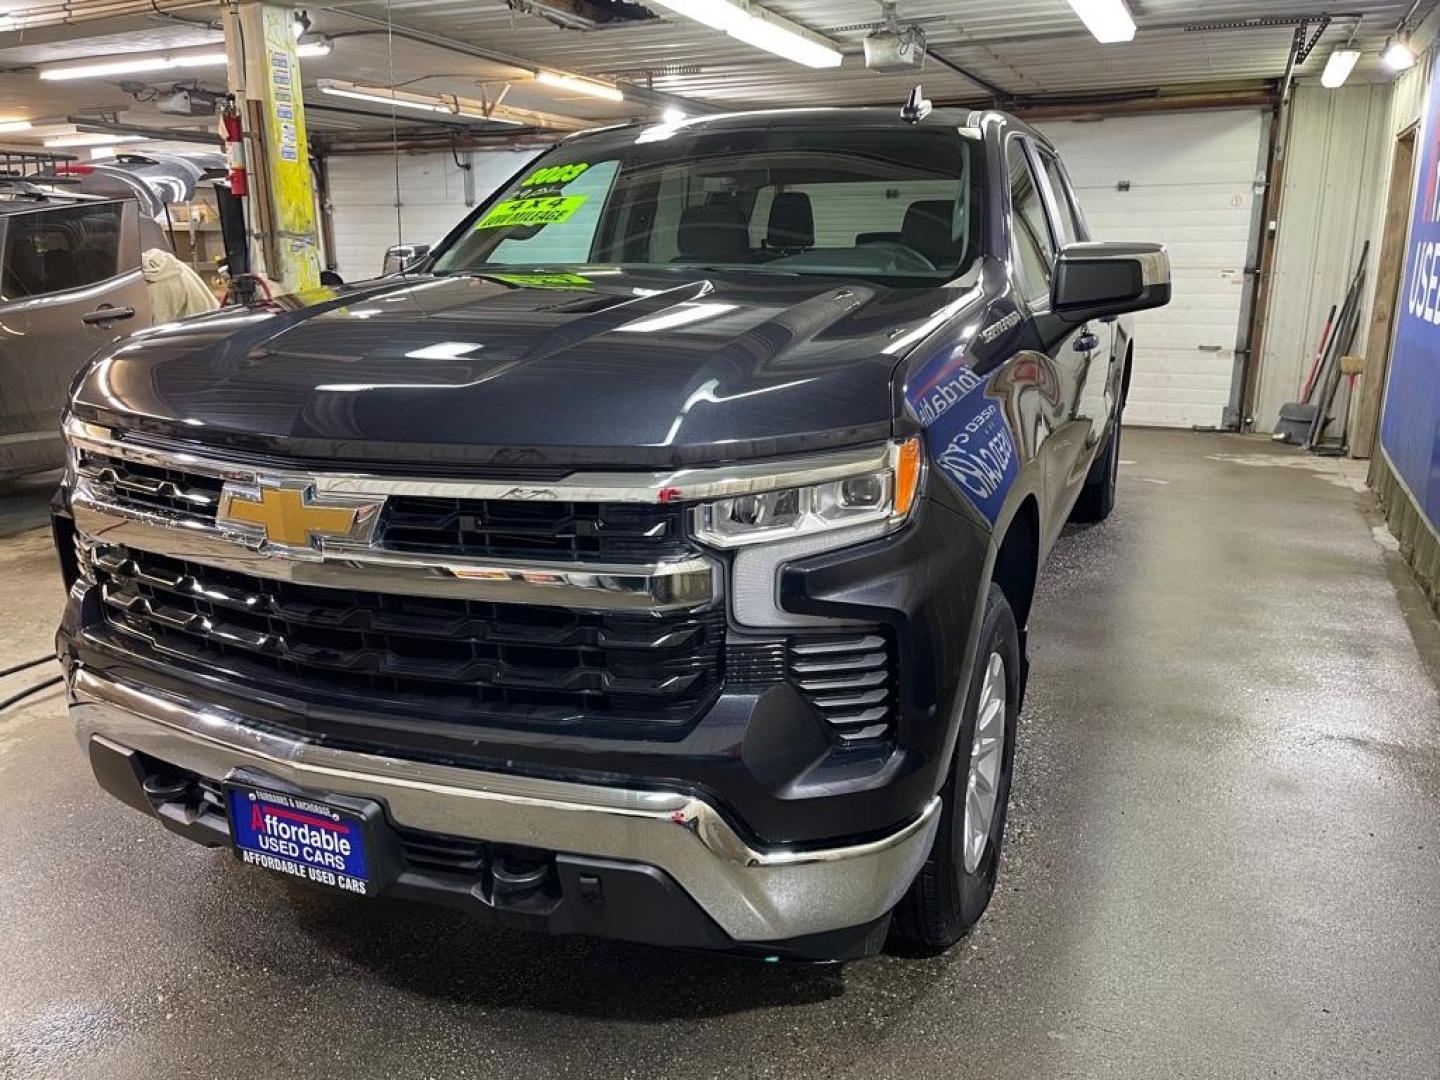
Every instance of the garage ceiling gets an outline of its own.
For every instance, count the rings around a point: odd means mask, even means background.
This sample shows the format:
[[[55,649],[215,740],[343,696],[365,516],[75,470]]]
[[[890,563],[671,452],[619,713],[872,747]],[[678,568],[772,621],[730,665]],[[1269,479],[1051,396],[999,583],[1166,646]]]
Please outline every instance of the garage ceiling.
[[[663,100],[614,103],[538,85],[530,73],[475,53],[499,51],[531,64],[620,81],[697,102],[726,107],[900,102],[918,78],[935,101],[980,102],[989,96],[982,83],[999,88],[1008,98],[1027,102],[1103,97],[1147,91],[1256,88],[1279,79],[1285,70],[1294,28],[1289,22],[1240,30],[1186,29],[1198,23],[1330,14],[1331,21],[1298,76],[1316,78],[1330,51],[1352,37],[1364,55],[1351,80],[1384,80],[1377,51],[1411,5],[1410,0],[1352,0],[1342,3],[1128,0],[1139,29],[1132,44],[1099,45],[1062,0],[899,0],[899,20],[923,25],[933,54],[920,74],[877,74],[864,67],[861,42],[883,15],[877,0],[766,0],[766,7],[838,42],[847,56],[839,69],[813,70],[746,45],[655,5],[656,19],[616,21],[594,30],[566,29],[532,11],[533,0],[352,0],[343,4],[308,4],[315,31],[333,38],[333,53],[303,63],[307,85],[322,77],[490,100],[504,89],[506,103],[601,124],[656,112]],[[110,54],[207,44],[219,40],[212,7],[188,6],[168,15],[146,14],[5,32],[5,18],[23,20],[26,10],[56,9],[55,0],[10,2],[0,20],[0,120],[104,116],[112,121],[209,131],[211,120],[165,117],[143,100],[175,82],[172,74],[149,76],[138,92],[116,78],[42,84],[31,65]],[[336,136],[393,126],[389,108],[339,100],[308,91],[312,130]],[[447,127],[402,113],[396,118],[410,131],[485,131],[484,122],[458,119]],[[471,51],[446,50],[399,35],[413,31],[443,37]],[[195,71],[204,86],[223,90],[223,70]],[[1412,26],[1437,2],[1422,0]]]
[[[1104,46],[1094,41],[1064,0],[900,0],[900,21],[922,21],[932,50],[1017,97],[1104,92],[1119,89],[1280,78],[1284,72],[1294,27],[1187,33],[1186,25],[1307,13],[1337,15],[1300,74],[1317,76],[1331,48],[1345,41],[1357,20],[1337,17],[1340,12],[1360,16],[1356,40],[1366,54],[1352,79],[1383,78],[1375,53],[1410,5],[1408,0],[1358,0],[1352,3],[1281,3],[1178,0],[1129,0],[1139,29],[1133,43]],[[911,74],[881,75],[864,69],[860,42],[882,13],[876,0],[767,0],[765,7],[841,43],[847,55],[840,70],[812,70],[759,51],[676,15],[589,31],[562,30],[539,16],[517,14],[501,2],[477,3],[472,0],[371,0],[337,7],[427,28],[473,42],[502,43],[507,51],[593,75],[655,73],[654,86],[672,93],[743,105],[866,103],[900,101],[916,80]],[[981,87],[931,60],[921,74],[928,94],[935,99],[974,99],[985,94]],[[783,86],[784,103],[775,97]]]

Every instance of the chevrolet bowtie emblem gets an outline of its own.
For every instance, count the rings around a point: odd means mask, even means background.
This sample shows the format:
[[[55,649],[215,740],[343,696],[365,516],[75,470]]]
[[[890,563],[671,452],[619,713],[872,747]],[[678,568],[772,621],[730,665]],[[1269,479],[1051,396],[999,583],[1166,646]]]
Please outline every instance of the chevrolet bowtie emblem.
[[[222,524],[241,525],[247,532],[257,531],[263,535],[255,537],[276,545],[295,548],[316,546],[320,540],[343,540],[361,544],[368,543],[382,503],[372,499],[316,496],[311,485],[266,486],[250,487],[226,483],[216,518]]]

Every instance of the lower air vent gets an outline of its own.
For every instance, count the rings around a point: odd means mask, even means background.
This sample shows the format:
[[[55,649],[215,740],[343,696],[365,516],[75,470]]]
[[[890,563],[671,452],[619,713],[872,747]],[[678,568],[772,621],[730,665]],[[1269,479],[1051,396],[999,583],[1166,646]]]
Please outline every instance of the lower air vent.
[[[877,632],[858,635],[794,638],[790,639],[788,651],[789,678],[846,743],[880,739],[888,735],[893,724],[894,688],[892,649],[886,637]]]

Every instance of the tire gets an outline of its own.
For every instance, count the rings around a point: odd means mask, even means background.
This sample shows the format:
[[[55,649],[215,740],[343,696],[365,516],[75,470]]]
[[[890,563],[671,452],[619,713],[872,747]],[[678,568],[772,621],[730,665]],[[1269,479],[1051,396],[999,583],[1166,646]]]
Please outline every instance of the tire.
[[[1071,521],[1083,523],[1097,523],[1106,519],[1113,511],[1116,499],[1122,430],[1120,415],[1117,413],[1104,449],[1094,461],[1070,516]]]
[[[891,928],[892,943],[899,952],[915,955],[935,955],[948,949],[974,926],[989,904],[996,883],[1011,783],[1020,687],[1021,662],[1016,621],[1002,590],[992,583],[988,593],[974,669],[965,696],[953,763],[941,793],[942,811],[932,850],[909,890],[895,910]],[[985,697],[987,678],[1003,688],[1005,698],[999,709],[1001,717],[992,716],[985,728],[1003,730],[1003,744],[990,757],[997,766],[994,783],[995,801],[982,845],[975,845],[967,862],[967,797],[970,793],[971,765],[981,701],[995,701]],[[1001,670],[992,674],[997,658]]]

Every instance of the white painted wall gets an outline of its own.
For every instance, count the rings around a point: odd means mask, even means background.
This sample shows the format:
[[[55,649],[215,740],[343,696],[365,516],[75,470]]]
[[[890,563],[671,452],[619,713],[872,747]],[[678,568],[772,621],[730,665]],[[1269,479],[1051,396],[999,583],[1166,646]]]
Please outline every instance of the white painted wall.
[[[332,156],[328,161],[328,178],[338,271],[346,281],[358,281],[380,274],[385,250],[394,243],[435,243],[466,214],[464,174],[449,151],[398,155],[398,200],[397,195],[397,157],[390,154]],[[461,152],[459,161],[473,164],[475,200],[482,201],[539,152],[529,148],[521,150]]]
[[[1261,168],[1265,118],[1259,109],[1242,109],[1109,118],[1096,122],[1051,122],[1038,125],[1058,146],[1096,240],[1161,242],[1168,246],[1173,269],[1173,298],[1169,307],[1133,316],[1137,348],[1126,423],[1179,427],[1219,426],[1231,389],[1253,214]]]

